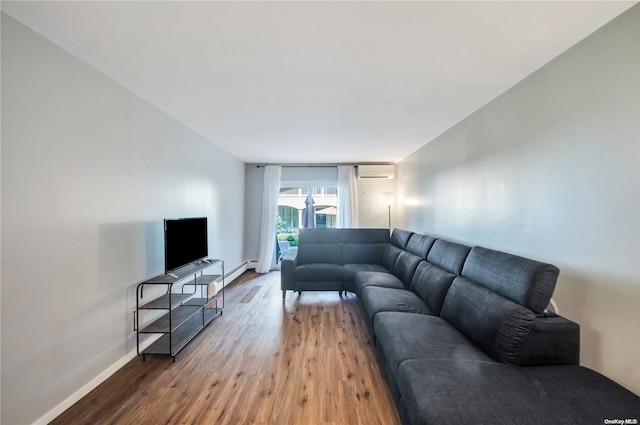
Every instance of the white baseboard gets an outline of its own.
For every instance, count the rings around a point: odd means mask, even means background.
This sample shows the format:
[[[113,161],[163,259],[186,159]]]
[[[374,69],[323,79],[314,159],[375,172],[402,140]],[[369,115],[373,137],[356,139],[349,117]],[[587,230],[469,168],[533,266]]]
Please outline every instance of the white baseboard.
[[[64,400],[33,423],[33,425],[46,425],[52,421],[74,404],[85,396],[111,376],[131,360],[137,357],[137,351],[133,350],[121,358]],[[144,344],[141,348],[144,349],[156,340],[155,339],[151,339]]]
[[[32,425],[46,425],[52,421],[70,407],[88,394],[130,361],[137,357],[137,350],[132,350],[108,367],[102,372],[64,400],[35,421]],[[235,269],[225,277],[225,287],[247,270],[251,268],[255,268],[256,262],[245,261],[244,263]],[[158,338],[149,338],[141,345],[141,351],[145,349],[154,342]],[[214,283],[216,293],[222,289],[222,280]],[[254,262],[253,267],[249,265]]]

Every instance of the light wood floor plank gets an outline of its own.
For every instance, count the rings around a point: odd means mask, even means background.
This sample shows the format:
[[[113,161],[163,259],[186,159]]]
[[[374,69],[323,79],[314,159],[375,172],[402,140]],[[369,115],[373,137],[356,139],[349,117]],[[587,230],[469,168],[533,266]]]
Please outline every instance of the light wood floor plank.
[[[304,292],[300,295],[289,291],[284,301],[281,297],[279,272],[262,275],[248,271],[226,289],[226,305],[223,313],[179,354],[174,364],[169,357],[147,356],[147,362],[135,358],[93,391],[53,421],[52,425],[73,424],[114,424],[327,425],[400,425],[399,419],[354,295],[339,296],[336,292]]]

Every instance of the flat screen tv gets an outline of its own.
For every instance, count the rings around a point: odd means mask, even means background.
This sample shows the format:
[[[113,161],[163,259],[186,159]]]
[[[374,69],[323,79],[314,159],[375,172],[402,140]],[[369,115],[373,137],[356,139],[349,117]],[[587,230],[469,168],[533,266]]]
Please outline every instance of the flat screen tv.
[[[169,273],[174,270],[208,256],[207,217],[198,217],[196,218],[164,219],[164,226],[165,256],[165,273]]]

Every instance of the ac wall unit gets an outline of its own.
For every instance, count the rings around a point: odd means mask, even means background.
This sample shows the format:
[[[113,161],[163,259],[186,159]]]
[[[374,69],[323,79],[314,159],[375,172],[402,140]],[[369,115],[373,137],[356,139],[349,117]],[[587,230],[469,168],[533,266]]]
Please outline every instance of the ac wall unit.
[[[358,165],[358,169],[357,174],[358,178],[363,179],[393,179],[394,177],[395,166],[392,164],[387,165]]]

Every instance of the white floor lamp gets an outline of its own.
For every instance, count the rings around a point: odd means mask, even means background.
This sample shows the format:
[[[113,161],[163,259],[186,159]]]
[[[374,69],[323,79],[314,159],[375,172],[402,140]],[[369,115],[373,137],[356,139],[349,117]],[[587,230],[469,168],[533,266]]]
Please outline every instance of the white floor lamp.
[[[393,204],[393,197],[394,193],[392,192],[383,192],[384,196],[384,202],[388,209],[388,225],[390,231],[391,229],[391,207]]]

